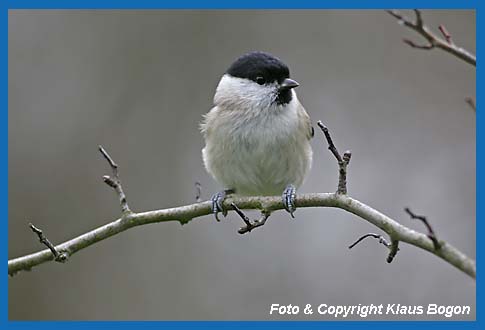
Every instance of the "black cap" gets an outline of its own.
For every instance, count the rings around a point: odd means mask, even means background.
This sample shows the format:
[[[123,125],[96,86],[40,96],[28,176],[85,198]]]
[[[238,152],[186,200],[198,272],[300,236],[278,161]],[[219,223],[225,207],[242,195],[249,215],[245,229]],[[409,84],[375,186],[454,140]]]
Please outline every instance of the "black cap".
[[[226,73],[234,77],[250,79],[261,84],[271,83],[276,81],[280,83],[289,77],[289,69],[282,61],[270,54],[264,52],[257,51],[251,52],[241,56],[230,66]]]

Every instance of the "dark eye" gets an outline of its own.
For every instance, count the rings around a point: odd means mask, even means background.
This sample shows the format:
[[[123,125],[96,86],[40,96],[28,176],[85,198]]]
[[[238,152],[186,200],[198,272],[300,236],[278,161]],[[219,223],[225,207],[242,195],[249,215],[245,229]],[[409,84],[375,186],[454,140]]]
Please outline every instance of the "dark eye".
[[[263,85],[266,81],[264,77],[260,76],[259,75],[256,79],[256,81],[259,85]]]

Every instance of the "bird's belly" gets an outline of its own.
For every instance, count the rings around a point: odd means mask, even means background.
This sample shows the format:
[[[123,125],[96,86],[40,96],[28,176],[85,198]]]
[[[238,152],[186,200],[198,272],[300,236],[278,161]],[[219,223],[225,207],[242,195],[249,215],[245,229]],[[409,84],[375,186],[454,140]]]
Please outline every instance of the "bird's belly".
[[[292,184],[297,187],[301,185],[305,175],[311,165],[312,152],[308,141],[306,137],[297,133],[285,135],[261,130],[240,136],[234,135],[229,139],[208,144],[203,151],[206,166],[211,174],[227,189],[235,189],[237,194],[246,195],[280,195],[288,184]]]

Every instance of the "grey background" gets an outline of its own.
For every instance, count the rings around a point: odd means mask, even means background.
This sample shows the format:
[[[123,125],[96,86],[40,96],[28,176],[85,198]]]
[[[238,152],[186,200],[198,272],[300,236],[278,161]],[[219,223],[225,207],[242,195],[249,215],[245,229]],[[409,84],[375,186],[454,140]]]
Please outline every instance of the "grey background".
[[[237,56],[250,50],[267,50],[283,59],[302,86],[296,91],[314,121],[322,120],[329,126],[338,147],[354,151],[349,171],[349,194],[410,227],[423,231],[422,224],[410,220],[403,212],[404,205],[428,216],[439,236],[475,258],[475,114],[462,99],[475,95],[475,68],[443,52],[413,50],[401,42],[402,36],[421,40],[382,11],[11,11],[9,18],[9,259],[44,248],[26,226],[30,220],[45,231],[53,242],[62,242],[119,217],[119,207],[115,194],[99,179],[110,170],[95,148],[102,143],[121,166],[121,174],[131,207],[137,211],[157,209],[193,203],[195,180],[202,182],[204,199],[220,189],[203,169],[200,152],[203,142],[197,127],[202,115],[210,109],[214,90],[222,73]],[[207,215],[183,227],[174,222],[150,225],[130,230],[77,253],[66,264],[48,263],[9,279],[9,318],[14,320],[157,319],[296,319],[292,317],[269,316],[270,304],[363,304],[398,303],[406,305],[470,305],[475,319],[475,281],[430,253],[403,244],[395,262],[386,264],[387,249],[371,240],[350,251],[347,246],[361,234],[379,229],[339,209],[298,209],[296,221],[283,212],[274,213],[265,227],[243,236],[236,233],[242,222],[232,213],[220,224]],[[338,169],[319,130],[312,142],[315,154],[314,166],[300,192],[335,191]],[[425,20],[432,28],[444,23],[458,44],[475,53],[475,13],[471,11],[424,11]],[[316,313],[299,319],[326,319]],[[433,319],[424,315],[409,318]]]

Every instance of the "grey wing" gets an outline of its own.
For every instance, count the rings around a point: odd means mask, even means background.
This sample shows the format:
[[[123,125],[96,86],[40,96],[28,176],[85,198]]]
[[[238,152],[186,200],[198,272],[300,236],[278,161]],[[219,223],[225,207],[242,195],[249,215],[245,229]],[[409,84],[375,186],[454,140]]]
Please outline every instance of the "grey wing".
[[[303,126],[304,129],[307,133],[307,137],[309,140],[314,137],[314,129],[312,125],[311,120],[308,114],[302,105],[300,104],[298,113],[300,116],[300,121]]]

